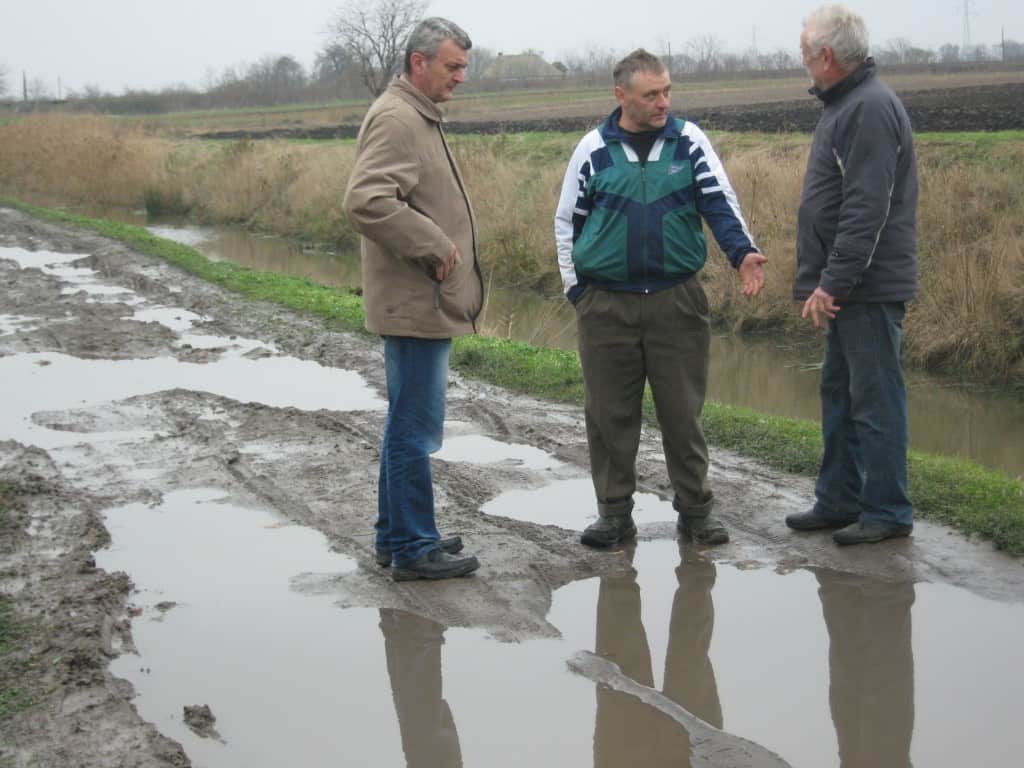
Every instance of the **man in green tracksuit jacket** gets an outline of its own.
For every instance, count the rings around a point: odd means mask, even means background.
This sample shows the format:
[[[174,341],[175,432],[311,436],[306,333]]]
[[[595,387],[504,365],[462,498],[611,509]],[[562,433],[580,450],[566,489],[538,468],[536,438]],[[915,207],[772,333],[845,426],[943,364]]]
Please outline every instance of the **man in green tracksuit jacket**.
[[[650,383],[658,415],[680,533],[699,543],[716,544],[728,541],[726,528],[710,515],[713,499],[707,478],[708,456],[700,421],[706,388],[710,339],[710,320],[706,296],[695,276],[704,265],[707,249],[701,221],[706,222],[732,265],[739,270],[745,295],[755,296],[764,285],[763,257],[748,231],[726,173],[705,134],[695,124],[669,114],[671,79],[660,59],[639,48],[619,62],[614,71],[615,93],[619,106],[600,127],[588,133],[577,146],[567,169],[555,218],[556,241],[564,291],[576,307],[580,358],[584,376],[586,429],[599,518],[582,533],[584,545],[610,547],[636,535],[632,513],[645,381]]]

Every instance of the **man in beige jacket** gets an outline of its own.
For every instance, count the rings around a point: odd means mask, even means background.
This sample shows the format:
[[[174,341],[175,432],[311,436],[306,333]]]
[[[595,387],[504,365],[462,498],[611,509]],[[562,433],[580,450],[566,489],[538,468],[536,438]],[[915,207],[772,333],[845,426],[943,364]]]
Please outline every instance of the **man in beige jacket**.
[[[483,302],[483,284],[478,264],[474,215],[459,171],[445,139],[438,104],[451,99],[455,88],[464,80],[471,41],[464,31],[452,22],[437,17],[422,20],[412,32],[406,46],[404,71],[371,106],[360,129],[355,162],[343,204],[353,226],[362,236],[362,277],[367,329],[383,336],[389,406],[381,452],[376,541],[376,560],[383,566],[391,565],[395,581],[446,578],[472,573],[480,565],[475,557],[459,555],[463,544],[458,536],[442,539],[436,527],[430,457],[442,444],[450,345],[453,336],[473,333]]]

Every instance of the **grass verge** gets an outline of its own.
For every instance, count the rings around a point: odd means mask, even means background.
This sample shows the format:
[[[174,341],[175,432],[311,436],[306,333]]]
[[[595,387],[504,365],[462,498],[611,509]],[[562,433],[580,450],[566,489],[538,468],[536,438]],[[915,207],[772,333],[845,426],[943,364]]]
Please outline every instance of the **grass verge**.
[[[911,451],[909,465],[911,495],[918,515],[946,523],[964,532],[989,538],[996,547],[1016,556],[1024,555],[1024,482],[964,460]],[[210,261],[189,247],[159,238],[139,227],[63,213],[0,198],[1,202],[38,217],[85,228],[122,241],[137,250],[158,257],[198,276],[254,299],[269,301],[318,316],[343,329],[365,333],[362,300],[355,292],[325,287],[308,280],[255,271],[237,265]],[[583,404],[583,381],[576,354],[493,337],[473,336],[454,340],[451,365],[465,375],[547,400]],[[702,418],[709,443],[756,459],[775,469],[811,476],[817,473],[822,451],[820,429],[815,422],[768,415],[708,400]],[[653,401],[646,396],[645,413],[654,419]]]

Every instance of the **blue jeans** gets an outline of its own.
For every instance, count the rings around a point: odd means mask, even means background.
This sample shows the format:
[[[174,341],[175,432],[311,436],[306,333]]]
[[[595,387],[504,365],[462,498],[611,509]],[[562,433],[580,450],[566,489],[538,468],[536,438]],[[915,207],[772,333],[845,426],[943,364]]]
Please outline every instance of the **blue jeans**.
[[[911,524],[913,511],[908,494],[907,468],[908,430],[905,386],[900,363],[900,353],[904,307],[902,303],[845,304],[829,324],[825,356],[821,377],[822,422],[824,454],[816,485],[817,512],[825,517],[876,522],[891,526]]]
[[[389,404],[381,452],[376,537],[376,549],[391,550],[394,566],[403,567],[439,546],[440,536],[436,526],[430,456],[441,447],[445,412],[448,369],[451,340],[386,336],[384,340],[385,369]]]

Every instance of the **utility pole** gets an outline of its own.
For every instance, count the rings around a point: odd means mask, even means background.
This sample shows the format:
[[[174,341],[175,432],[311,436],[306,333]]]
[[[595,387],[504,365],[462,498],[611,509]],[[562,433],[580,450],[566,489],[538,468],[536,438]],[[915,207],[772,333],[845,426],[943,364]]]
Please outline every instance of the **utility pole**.
[[[23,69],[23,101],[27,102],[28,100],[27,77],[26,73]]]
[[[1001,30],[1001,42],[1002,58],[1002,62],[1005,63],[1006,59],[1005,36],[1005,29],[1004,26]]]
[[[59,76],[57,79],[57,100],[60,101],[61,99],[61,79]]]
[[[963,0],[962,45],[962,58],[967,55],[968,50],[970,46],[970,0]]]

